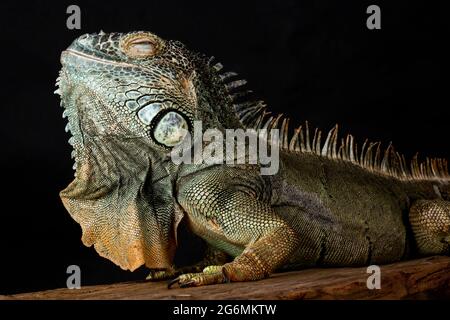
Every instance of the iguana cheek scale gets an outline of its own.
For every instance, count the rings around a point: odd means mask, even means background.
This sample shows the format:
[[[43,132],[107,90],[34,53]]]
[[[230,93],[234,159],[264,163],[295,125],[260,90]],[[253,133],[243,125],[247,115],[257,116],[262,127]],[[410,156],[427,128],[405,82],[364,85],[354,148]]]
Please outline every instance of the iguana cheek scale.
[[[67,210],[82,227],[84,244],[95,248],[100,255],[109,259],[124,269],[134,270],[144,264],[151,269],[149,280],[172,279],[181,286],[195,286],[233,281],[247,281],[265,278],[277,270],[316,266],[351,266],[388,263],[419,255],[450,254],[450,180],[446,159],[427,159],[421,163],[416,156],[410,163],[390,145],[382,149],[380,143],[365,142],[360,148],[353,136],[339,137],[337,125],[324,136],[320,130],[310,130],[308,123],[290,130],[290,120],[280,115],[271,115],[262,101],[252,101],[243,87],[246,81],[236,79],[236,73],[222,71],[222,65],[204,56],[191,51],[178,41],[167,41],[149,32],[114,33],[87,34],[75,40],[61,56],[62,69],[57,84],[63,108],[75,160],[75,179],[60,195]],[[201,121],[204,129],[280,129],[279,170],[275,175],[260,175],[260,165],[194,164],[175,164],[170,157],[171,150],[183,140],[184,133],[193,131],[193,121]],[[173,268],[172,263],[177,244],[177,225],[184,218],[191,231],[210,244],[204,260],[191,267]]]

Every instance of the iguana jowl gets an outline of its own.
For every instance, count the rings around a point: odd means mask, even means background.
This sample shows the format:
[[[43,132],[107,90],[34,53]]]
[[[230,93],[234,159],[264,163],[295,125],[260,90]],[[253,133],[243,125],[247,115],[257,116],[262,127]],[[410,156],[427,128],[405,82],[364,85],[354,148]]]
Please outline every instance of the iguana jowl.
[[[420,164],[416,158],[408,165],[403,157],[390,146],[382,152],[379,143],[366,143],[359,149],[351,135],[341,140],[336,125],[322,141],[320,131],[310,132],[307,123],[289,134],[289,120],[280,116],[271,117],[262,102],[242,100],[244,80],[233,80],[237,74],[222,71],[221,64],[189,50],[178,41],[166,41],[149,32],[107,33],[81,35],[60,57],[63,67],[57,82],[64,112],[68,118],[76,170],[74,181],[60,194],[65,207],[82,228],[84,245],[94,245],[98,253],[125,269],[133,270],[144,264],[152,270],[149,277],[154,280],[172,278],[182,286],[190,286],[261,279],[280,269],[319,265],[346,266],[389,263],[418,254],[448,254],[450,250],[450,180],[446,160],[428,159]],[[191,130],[194,119],[202,121],[204,128],[216,128],[223,131],[228,128],[281,128],[280,169],[275,176],[260,176],[259,165],[193,164],[174,165],[169,155],[172,148],[180,142],[182,129]],[[175,269],[172,265],[176,244],[177,226],[181,219],[186,219],[190,230],[205,240],[211,248],[205,260],[195,266]]]

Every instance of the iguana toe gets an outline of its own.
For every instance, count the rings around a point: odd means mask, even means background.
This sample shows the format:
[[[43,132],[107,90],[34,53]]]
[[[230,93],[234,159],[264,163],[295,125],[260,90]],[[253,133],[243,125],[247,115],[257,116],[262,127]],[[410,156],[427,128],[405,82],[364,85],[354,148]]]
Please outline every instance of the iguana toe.
[[[183,274],[168,283],[168,288],[171,288],[174,284],[178,283],[180,288],[193,287],[203,286],[206,285],[219,284],[227,282],[227,280],[223,273],[221,272],[201,273],[195,273]]]
[[[146,280],[153,281],[158,281],[172,279],[178,275],[174,270],[152,270],[146,278]]]
[[[209,274],[220,273],[222,272],[223,266],[219,265],[212,265],[204,268],[202,272],[205,274]]]

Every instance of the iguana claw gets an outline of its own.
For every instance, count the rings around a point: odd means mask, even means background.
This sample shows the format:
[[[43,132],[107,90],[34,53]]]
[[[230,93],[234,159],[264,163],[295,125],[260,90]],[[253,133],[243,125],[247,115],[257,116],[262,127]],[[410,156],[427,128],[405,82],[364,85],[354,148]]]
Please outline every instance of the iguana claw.
[[[174,284],[178,283],[180,288],[193,287],[208,285],[224,283],[229,281],[223,273],[222,270],[222,266],[209,266],[204,268],[202,273],[189,273],[183,274],[174,279],[168,283],[169,290]]]

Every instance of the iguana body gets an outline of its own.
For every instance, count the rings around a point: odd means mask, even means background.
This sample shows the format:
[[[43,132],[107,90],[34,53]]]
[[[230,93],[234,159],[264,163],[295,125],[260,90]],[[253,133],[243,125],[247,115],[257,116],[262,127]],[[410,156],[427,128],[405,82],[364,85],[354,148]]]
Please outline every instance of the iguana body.
[[[211,60],[191,52],[178,42],[163,40],[147,31],[125,34],[93,34],[80,37],[61,56],[63,67],[58,84],[75,151],[76,178],[61,194],[64,204],[74,219],[82,225],[83,242],[123,268],[133,270],[143,264],[152,270],[149,277],[155,280],[179,276],[173,281],[185,286],[260,279],[279,269],[321,265],[346,266],[389,263],[418,254],[448,254],[450,250],[450,180],[444,159],[429,159],[420,165],[415,157],[409,170],[403,157],[390,146],[382,152],[379,144],[367,143],[359,149],[351,135],[340,142],[336,126],[321,143],[321,131],[310,134],[307,124],[295,130],[290,138],[288,119],[270,116],[261,102],[238,101],[243,93],[237,90],[244,82],[240,80],[232,81],[233,73],[221,73],[221,64],[213,64]],[[216,128],[223,131],[228,128],[281,129],[280,167],[276,175],[261,176],[259,165],[195,164],[173,164],[169,155],[172,148],[180,142],[180,129],[192,129],[193,120],[201,120],[205,128]],[[207,259],[193,267],[173,269],[172,262],[176,246],[176,230],[181,219],[185,219],[191,231],[205,240],[211,246]]]

